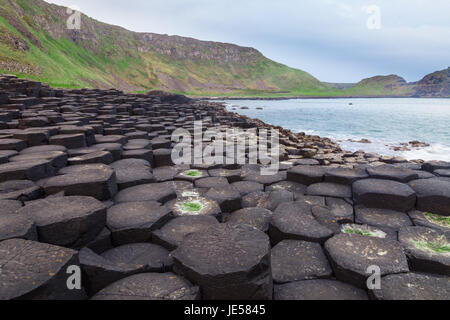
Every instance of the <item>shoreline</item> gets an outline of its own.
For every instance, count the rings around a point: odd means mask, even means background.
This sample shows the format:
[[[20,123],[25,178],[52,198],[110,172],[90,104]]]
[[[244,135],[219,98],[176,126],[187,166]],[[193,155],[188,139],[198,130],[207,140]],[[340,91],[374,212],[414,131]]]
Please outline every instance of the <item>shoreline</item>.
[[[280,282],[298,283],[298,271],[327,278],[325,286],[338,285],[357,293],[357,298],[367,300],[370,292],[365,289],[366,277],[360,275],[362,265],[376,265],[392,274],[401,274],[397,281],[403,288],[422,272],[428,274],[421,282],[420,293],[425,283],[434,293],[439,285],[444,296],[446,281],[436,275],[448,275],[448,265],[434,264],[448,245],[445,235],[450,231],[450,162],[415,161],[363,152],[347,152],[329,138],[297,133],[227,110],[225,103],[189,99],[179,95],[133,95],[114,90],[55,90],[39,83],[0,76],[0,85],[8,94],[2,105],[3,117],[0,141],[0,192],[2,203],[0,218],[0,252],[6,253],[0,288],[0,299],[70,300],[100,300],[121,299],[125,287],[127,299],[168,296],[204,300],[263,300],[280,299]],[[196,140],[178,139],[180,129],[190,137],[196,134],[195,121],[202,121],[201,144],[215,144],[217,138],[207,133],[209,129],[223,132],[232,129],[247,130],[228,137],[226,143],[235,149],[240,147],[235,135],[248,136],[242,157],[234,151],[214,149],[214,155],[220,158],[209,163],[204,161],[205,149],[201,148],[201,162],[195,164],[190,154],[185,162],[176,164],[179,143],[188,148],[195,147]],[[269,139],[260,130],[265,128],[279,130],[279,143],[271,142],[270,149],[279,148],[274,171],[264,174]],[[423,258],[423,246],[435,251],[417,271],[415,264],[409,265],[405,245]],[[76,267],[87,279],[74,291],[67,284],[67,266]],[[266,148],[251,162],[251,147],[261,135]],[[346,260],[344,274],[336,262]],[[320,289],[320,297],[327,298],[328,293]],[[122,261],[137,261],[141,262],[135,266]],[[38,271],[30,273],[31,264]]]
[[[291,121],[283,121],[283,118],[276,119],[275,123],[281,126],[286,125],[285,129],[295,130],[292,132],[304,132],[308,135],[320,136],[331,140],[340,145],[342,149],[352,152],[356,152],[362,150],[367,153],[376,153],[381,156],[386,156],[403,157],[410,161],[414,160],[427,161],[450,161],[447,155],[448,143],[436,141],[427,136],[417,136],[409,134],[398,136],[395,138],[389,136],[384,137],[377,135],[373,136],[368,132],[358,132],[358,135],[345,131],[329,132],[328,134],[321,124],[316,128],[312,122],[310,125],[297,126]],[[266,121],[273,122],[275,119],[271,115],[275,116],[277,108],[273,105],[249,101],[247,105],[244,101],[238,102],[234,105],[232,101],[217,101],[225,104],[228,111],[252,117],[256,117],[262,121]],[[424,101],[420,102],[414,102],[424,106],[429,105]],[[254,112],[255,109],[270,110],[266,111]],[[352,102],[356,105],[361,102],[354,100]],[[376,101],[370,103],[377,105]],[[311,101],[309,105],[315,105]],[[441,103],[438,100],[434,103]],[[448,102],[441,102],[446,105]],[[253,110],[248,113],[249,109]],[[387,127],[383,130],[388,130]],[[440,141],[446,141],[445,139]]]
[[[450,99],[450,97],[424,97],[402,96],[337,96],[301,96],[277,97],[215,97],[193,96],[186,96],[190,98],[209,101],[234,100],[251,100],[256,101],[260,100],[264,101],[291,100],[299,100],[303,99],[307,100],[322,99],[394,99],[392,98],[399,99]]]

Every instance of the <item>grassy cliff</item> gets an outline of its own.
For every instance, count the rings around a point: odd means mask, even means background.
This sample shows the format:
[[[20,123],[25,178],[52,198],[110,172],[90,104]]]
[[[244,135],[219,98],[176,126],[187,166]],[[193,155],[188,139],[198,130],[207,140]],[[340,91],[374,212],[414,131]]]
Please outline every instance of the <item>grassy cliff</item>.
[[[84,87],[96,87],[101,88],[114,87],[129,91],[146,91],[152,89],[159,89],[201,95],[287,94],[293,92],[310,95],[326,95],[333,91],[309,74],[300,70],[293,69],[268,59],[256,50],[223,43],[200,41],[195,39],[147,33],[135,33],[116,26],[108,25],[82,15],[80,30],[68,30],[66,26],[68,16],[66,8],[46,3],[40,0],[0,0],[0,72],[13,73],[40,81],[47,82],[54,86],[71,88]]]
[[[129,92],[145,92],[151,90],[162,90],[191,95],[242,97],[325,96],[428,96],[449,95],[448,70],[433,74],[414,84],[409,84],[397,76],[379,76],[363,80],[355,85],[323,83],[307,73],[270,60],[254,49],[230,44],[198,40],[184,37],[132,32],[120,27],[106,24],[82,15],[80,30],[69,30],[66,24],[68,17],[67,8],[47,3],[41,0],[0,0],[0,73],[10,73],[47,83],[55,87],[72,88],[88,87],[95,88],[117,88]]]

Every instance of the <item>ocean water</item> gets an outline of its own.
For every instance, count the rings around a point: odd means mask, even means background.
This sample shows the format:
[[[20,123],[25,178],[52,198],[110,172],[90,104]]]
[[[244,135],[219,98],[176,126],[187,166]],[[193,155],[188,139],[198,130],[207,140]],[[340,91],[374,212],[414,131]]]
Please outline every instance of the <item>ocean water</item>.
[[[269,124],[281,126],[294,132],[304,132],[311,135],[317,135],[330,138],[339,143],[344,150],[352,151],[363,150],[367,152],[376,152],[382,155],[399,155],[407,159],[438,160],[450,161],[450,99],[420,99],[400,98],[390,99],[386,98],[368,99],[304,99],[282,100],[226,100],[227,109],[253,118],[257,118]],[[409,151],[393,151],[392,147],[415,140],[429,144],[429,147],[416,149]],[[371,144],[355,143],[347,140],[359,140],[364,138],[370,140]],[[239,109],[247,106],[248,110]],[[256,110],[259,106],[264,110]]]

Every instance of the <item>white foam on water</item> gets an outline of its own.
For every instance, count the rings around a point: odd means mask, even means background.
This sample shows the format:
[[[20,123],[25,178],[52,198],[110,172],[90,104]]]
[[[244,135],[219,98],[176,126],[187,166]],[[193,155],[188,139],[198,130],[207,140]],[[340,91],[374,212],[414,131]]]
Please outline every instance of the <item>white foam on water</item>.
[[[408,160],[412,160],[419,159],[427,161],[435,160],[446,161],[450,161],[450,146],[439,144],[434,144],[429,147],[403,152],[402,151],[402,156]]]
[[[450,161],[450,131],[447,126],[450,121],[450,100],[442,99],[359,99],[354,101],[353,109],[349,112],[348,102],[339,99],[305,100],[263,102],[259,101],[227,101],[229,107],[233,102],[233,107],[246,106],[250,109],[235,111],[250,117],[259,118],[263,121],[289,129],[296,133],[300,132],[325,138],[329,138],[340,145],[342,149],[352,152],[361,150],[367,152],[387,156],[398,156],[411,160],[421,159],[426,161],[435,160]],[[415,140],[430,144],[427,148],[413,148],[409,145],[409,151],[395,151],[394,148],[404,147],[405,143]],[[255,112],[255,108],[264,105],[264,111]],[[357,143],[362,139],[368,139],[372,143]]]

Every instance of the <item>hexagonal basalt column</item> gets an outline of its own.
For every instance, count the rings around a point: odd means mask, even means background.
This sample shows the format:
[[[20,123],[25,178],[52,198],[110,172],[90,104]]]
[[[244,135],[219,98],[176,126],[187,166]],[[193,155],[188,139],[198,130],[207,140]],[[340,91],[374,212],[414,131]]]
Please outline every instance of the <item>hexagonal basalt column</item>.
[[[235,300],[262,299],[272,299],[272,282],[270,260],[270,245],[268,236],[262,232],[248,225],[235,225],[223,224],[217,226],[213,226],[207,230],[189,235],[185,238],[180,247],[172,253],[175,263],[175,270],[202,288],[202,298],[209,300],[231,299]]]

